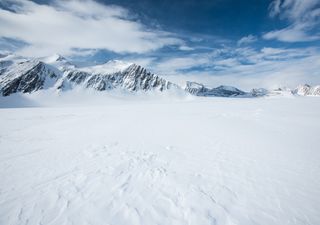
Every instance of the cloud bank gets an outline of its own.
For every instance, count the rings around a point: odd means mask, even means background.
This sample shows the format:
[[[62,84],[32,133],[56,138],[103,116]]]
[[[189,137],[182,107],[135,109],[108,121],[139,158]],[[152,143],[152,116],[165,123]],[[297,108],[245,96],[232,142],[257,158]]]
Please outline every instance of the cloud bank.
[[[48,4],[38,4],[28,0],[1,0],[0,5],[0,50],[10,49],[19,55],[35,57],[40,57],[58,53],[69,56],[77,61],[77,56],[84,66],[98,58],[102,63],[110,58],[114,58],[126,61],[134,62],[147,68],[158,74],[182,85],[187,80],[193,80],[213,86],[217,86],[221,84],[232,85],[248,90],[253,87],[261,87],[272,88],[282,86],[293,87],[301,83],[320,84],[320,48],[313,41],[320,40],[320,0],[273,0],[269,7],[269,17],[288,24],[281,29],[268,31],[264,33],[255,33],[245,36],[231,40],[205,34],[184,33],[177,28],[177,33],[167,32],[159,28],[151,29],[143,24],[125,8],[113,5],[106,5],[90,0],[71,0],[67,1],[59,0],[52,1]],[[308,42],[299,47],[293,42]]]
[[[84,0],[80,1],[74,0],[67,1],[57,0],[49,5],[42,5],[26,0],[5,0],[1,3],[4,7],[0,11],[0,37],[13,38],[27,43],[27,45],[16,53],[27,56],[42,56],[49,55],[56,52],[66,55],[82,53],[79,50],[104,49],[118,53],[143,53],[161,48],[168,45],[180,45],[185,46],[182,40],[178,39],[174,34],[159,30],[150,30],[138,22],[131,19],[128,11],[122,7],[114,6],[107,6],[91,0]]]
[[[186,80],[192,80],[204,83],[213,87],[223,84],[236,86],[248,90],[254,87],[275,88],[286,86],[292,88],[300,84],[308,83],[313,85],[320,84],[319,70],[320,66],[320,49],[316,47],[302,48],[278,48],[264,47],[260,49],[255,49],[251,47],[240,47],[236,48],[224,46],[226,47],[215,49],[208,53],[198,54],[191,54],[187,56],[176,57],[168,59],[149,61],[146,66],[153,69],[158,74],[166,75],[168,79],[183,85]]]
[[[274,18],[275,17],[288,21],[289,25],[283,29],[270,31],[264,34],[263,37],[268,40],[273,39],[286,42],[304,42],[320,40],[320,32],[319,28],[320,24],[320,0],[274,0],[270,5],[270,16]]]

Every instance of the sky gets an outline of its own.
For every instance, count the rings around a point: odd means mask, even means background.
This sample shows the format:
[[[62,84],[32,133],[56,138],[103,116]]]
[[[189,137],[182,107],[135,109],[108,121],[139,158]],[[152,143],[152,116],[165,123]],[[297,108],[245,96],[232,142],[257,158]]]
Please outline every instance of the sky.
[[[104,63],[114,59],[132,62],[142,65],[151,71],[172,81],[182,84],[187,80],[197,81],[210,86],[216,86],[222,84],[236,86],[245,89],[256,87],[275,88],[284,86],[293,87],[299,84],[308,83],[312,85],[320,84],[320,0],[154,0],[72,0],[68,1],[58,0],[0,0],[0,53],[13,53],[28,57],[43,57],[57,53],[62,55],[81,66]]]

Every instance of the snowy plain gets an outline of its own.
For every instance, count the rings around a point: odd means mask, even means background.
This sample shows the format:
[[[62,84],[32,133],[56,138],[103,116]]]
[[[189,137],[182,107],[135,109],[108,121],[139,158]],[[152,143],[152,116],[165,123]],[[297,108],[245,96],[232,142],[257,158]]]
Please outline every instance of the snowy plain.
[[[269,225],[273,224],[284,225],[290,224],[313,225],[320,224],[320,143],[319,139],[320,121],[320,97],[226,98],[213,98],[189,97],[166,98],[112,97],[98,100],[82,97],[82,102],[74,102],[71,97],[63,99],[64,104],[38,96],[34,99],[1,98],[0,106],[0,224],[11,225],[67,225],[71,224],[82,225],[163,224],[184,224]]]

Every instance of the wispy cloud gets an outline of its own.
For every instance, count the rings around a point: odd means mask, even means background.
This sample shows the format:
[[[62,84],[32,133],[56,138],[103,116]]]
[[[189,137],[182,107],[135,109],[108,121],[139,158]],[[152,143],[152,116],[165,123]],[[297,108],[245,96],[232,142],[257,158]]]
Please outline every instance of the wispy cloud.
[[[187,47],[181,39],[177,38],[174,34],[160,30],[150,30],[139,22],[131,20],[129,12],[124,8],[116,6],[107,6],[91,0],[78,1],[74,0],[67,1],[57,0],[53,3],[49,5],[38,4],[27,0],[5,0],[1,3],[7,7],[0,9],[0,37],[12,38],[26,42],[28,45],[17,52],[22,55],[33,56],[43,56],[58,52],[65,55],[80,53],[75,49],[104,49],[120,53],[143,53],[161,48],[168,45],[176,45],[186,49]]]
[[[253,43],[257,41],[258,40],[256,36],[249,34],[251,35],[246,36],[241,38],[237,43],[239,46],[242,45]]]
[[[226,46],[207,53],[197,54],[191,54],[187,56],[177,57],[169,59],[158,60],[149,61],[148,66],[152,68],[154,72],[166,76],[173,81],[182,84],[187,80],[193,80],[207,84],[211,86],[217,86],[223,84],[238,86],[247,90],[254,87],[258,87],[275,88],[281,86],[285,86],[294,87],[301,83],[306,83],[316,84],[320,83],[320,78],[318,70],[320,66],[320,49],[312,47],[303,49],[299,48],[276,48],[266,47],[259,49],[247,47],[232,48]]]
[[[263,35],[263,39],[275,39],[280,41],[289,42],[304,42],[311,41],[320,40],[320,31],[316,29],[320,24],[320,4],[319,0],[274,0],[270,5],[270,16],[274,18],[279,18],[285,20],[287,20],[290,24],[285,28],[268,32]]]
[[[90,59],[98,59],[98,62],[103,62],[112,57],[139,64],[180,84],[187,80],[194,80],[214,86],[222,84],[232,85],[247,89],[254,87],[272,87],[284,85],[293,87],[298,84],[307,82],[313,84],[320,83],[320,47],[312,47],[314,43],[304,43],[307,47],[296,48],[280,47],[279,43],[268,42],[263,39],[273,39],[288,42],[320,40],[319,20],[320,16],[319,0],[273,0],[269,12],[271,17],[288,21],[288,26],[278,30],[274,30],[264,34],[262,39],[255,33],[243,37],[238,40],[231,40],[207,34],[190,33],[182,31],[178,34],[167,32],[158,27],[153,29],[144,25],[125,8],[111,5],[105,5],[92,0],[70,1],[56,0],[48,4],[39,4],[26,0],[1,0],[0,5],[0,46],[14,50],[18,54],[35,57],[48,55],[56,52],[66,55],[71,55],[83,65]]]

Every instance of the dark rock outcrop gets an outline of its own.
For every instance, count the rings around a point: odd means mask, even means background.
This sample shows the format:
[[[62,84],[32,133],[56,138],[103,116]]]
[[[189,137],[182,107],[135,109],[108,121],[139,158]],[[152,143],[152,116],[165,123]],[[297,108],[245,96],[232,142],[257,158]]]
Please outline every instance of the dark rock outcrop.
[[[189,82],[189,80],[186,84],[186,86],[185,90],[191,94],[198,96],[206,96],[225,97],[230,97],[243,96],[247,94],[247,93],[238,89],[234,87],[228,86],[224,86],[222,85],[215,88],[208,88],[206,87],[202,84],[194,82]]]
[[[10,70],[6,71],[0,78],[0,84],[1,92],[3,96],[7,96],[16,92],[29,93],[36,91],[45,87],[47,84],[55,82],[58,79],[59,73],[49,66],[39,61],[25,61],[27,62],[19,63]]]

